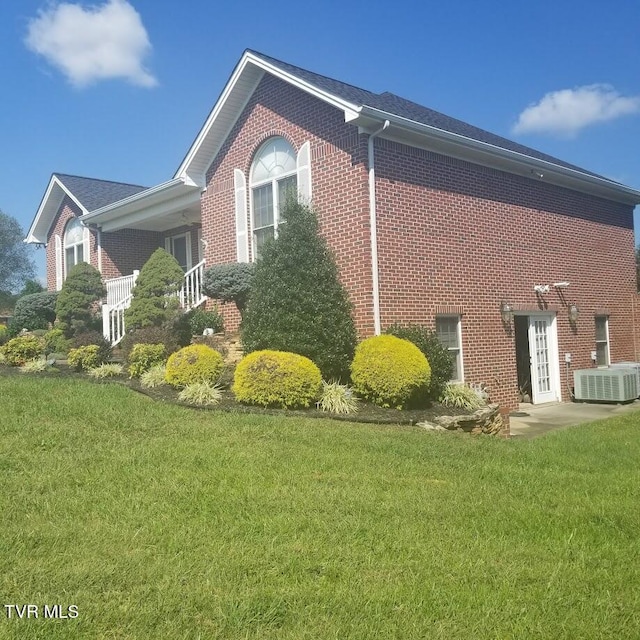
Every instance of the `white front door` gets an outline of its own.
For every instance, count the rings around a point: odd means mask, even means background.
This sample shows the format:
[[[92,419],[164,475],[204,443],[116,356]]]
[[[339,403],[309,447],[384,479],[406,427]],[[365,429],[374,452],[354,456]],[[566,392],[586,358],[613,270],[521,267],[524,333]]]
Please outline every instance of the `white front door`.
[[[555,316],[551,314],[537,314],[529,316],[529,346],[531,365],[532,402],[536,404],[560,400],[560,390],[558,356]]]

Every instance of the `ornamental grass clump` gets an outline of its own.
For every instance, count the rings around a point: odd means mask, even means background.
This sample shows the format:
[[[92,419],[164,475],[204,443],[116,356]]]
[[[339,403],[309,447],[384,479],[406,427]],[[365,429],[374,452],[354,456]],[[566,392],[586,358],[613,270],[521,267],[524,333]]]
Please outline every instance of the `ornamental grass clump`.
[[[440,398],[440,402],[447,407],[464,409],[470,411],[474,411],[486,405],[485,400],[475,391],[469,387],[463,384],[447,384]]]
[[[143,388],[156,388],[166,384],[166,364],[156,364],[140,376],[140,383]]]
[[[124,367],[118,363],[105,363],[89,370],[88,375],[93,378],[99,379],[103,379],[120,376],[124,371]]]
[[[167,362],[165,379],[172,386],[176,388],[183,388],[190,384],[198,382],[205,382],[216,383],[225,367],[221,354],[210,347],[202,344],[197,344],[185,347],[171,355]]]
[[[347,415],[356,413],[359,406],[357,398],[349,387],[338,382],[327,382],[323,380],[322,394],[317,404],[318,408],[323,411],[338,414],[342,414]]]
[[[354,391],[360,396],[382,407],[402,409],[422,405],[426,402],[431,374],[429,363],[423,353],[412,342],[389,335],[381,335],[366,339],[357,346],[354,359],[351,366],[351,374]]]
[[[322,386],[322,379],[320,371],[316,365],[306,357],[293,353],[269,350],[254,351],[243,358],[237,365],[234,376],[233,393],[239,402],[266,407],[289,408],[306,408],[316,401],[320,394]]]
[[[25,364],[19,367],[19,371],[23,373],[38,373],[46,371],[52,366],[43,355],[39,357],[28,361]]]
[[[222,394],[220,387],[209,382],[197,382],[188,385],[179,392],[178,400],[185,403],[200,406],[212,406],[217,405],[220,401]]]

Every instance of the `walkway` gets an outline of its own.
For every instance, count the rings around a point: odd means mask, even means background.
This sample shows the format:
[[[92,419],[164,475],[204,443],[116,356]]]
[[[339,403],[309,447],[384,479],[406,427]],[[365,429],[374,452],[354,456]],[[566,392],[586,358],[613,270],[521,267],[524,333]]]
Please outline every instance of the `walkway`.
[[[604,404],[568,402],[564,403],[554,403],[539,405],[521,404],[519,410],[510,414],[510,431],[512,437],[523,438],[531,438],[552,430],[599,420],[633,411],[640,411],[640,400],[625,404]],[[637,418],[640,424],[640,413]]]

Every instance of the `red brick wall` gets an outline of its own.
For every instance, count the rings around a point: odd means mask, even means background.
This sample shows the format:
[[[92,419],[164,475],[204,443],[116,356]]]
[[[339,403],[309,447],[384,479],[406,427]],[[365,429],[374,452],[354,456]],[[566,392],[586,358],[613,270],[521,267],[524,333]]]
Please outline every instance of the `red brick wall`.
[[[253,155],[267,138],[275,135],[284,136],[298,152],[305,142],[310,141],[312,163],[312,201],[318,212],[321,230],[334,249],[342,280],[348,288],[355,308],[354,315],[359,332],[364,335],[372,332],[371,272],[367,176],[364,161],[366,157],[366,136],[359,136],[355,128],[345,124],[343,113],[270,76],[265,76],[238,120],[207,174],[207,190],[202,199],[202,216],[204,237],[207,242],[206,259],[208,265],[236,261],[234,169],[241,169],[248,181]],[[237,328],[238,317],[231,305],[223,305],[227,329]],[[249,211],[249,192],[246,205]]]
[[[500,301],[507,300],[520,313],[548,310],[557,314],[562,399],[569,399],[568,389],[564,353],[572,353],[572,369],[592,367],[591,351],[595,349],[594,314],[609,314],[611,360],[637,359],[634,331],[635,270],[632,207],[571,191],[563,188],[444,157],[384,140],[376,142],[376,174],[382,328],[396,322],[434,325],[437,313],[461,313],[465,381],[487,384],[493,399],[510,408],[518,401],[514,335],[503,327],[499,312]],[[538,299],[532,287],[563,281],[572,283],[566,290],[553,289]],[[570,326],[567,310],[570,303],[577,303],[581,313],[574,329]]]
[[[164,237],[162,233],[131,229],[126,229],[108,233],[101,233],[102,251],[102,273],[104,280],[129,275],[135,270],[139,270],[157,248],[164,247]]]
[[[517,406],[517,383],[514,332],[501,325],[499,302],[507,300],[522,314],[546,309],[557,314],[562,399],[569,399],[564,353],[572,353],[572,369],[592,366],[590,355],[595,346],[594,313],[610,315],[611,361],[638,358],[634,335],[635,277],[631,207],[387,141],[376,140],[376,158],[381,317],[383,328],[397,322],[434,326],[436,314],[461,314],[465,381],[486,384],[493,399],[509,409]],[[373,334],[372,293],[367,168],[367,137],[344,123],[343,113],[270,76],[264,77],[207,173],[207,189],[201,202],[207,264],[236,261],[233,169],[240,168],[248,179],[253,155],[265,139],[276,134],[288,139],[297,151],[307,139],[311,144],[313,203],[318,212],[321,230],[334,250],[342,277],[354,304],[356,325],[361,336]],[[532,287],[562,281],[572,282],[562,293],[555,289],[538,301]],[[577,303],[581,315],[575,328],[569,326],[567,304]],[[227,305],[223,307],[228,330],[237,327],[238,315]]]

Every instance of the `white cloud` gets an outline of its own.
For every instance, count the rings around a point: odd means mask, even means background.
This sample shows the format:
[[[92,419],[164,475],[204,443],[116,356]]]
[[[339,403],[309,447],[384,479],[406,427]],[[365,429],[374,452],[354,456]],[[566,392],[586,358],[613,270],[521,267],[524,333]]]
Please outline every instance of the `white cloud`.
[[[28,48],[41,55],[52,65],[58,68],[74,86],[82,87],[103,79],[123,78],[133,84],[150,88],[157,84],[155,77],[144,68],[142,62],[151,49],[149,38],[139,15],[127,0],[107,0],[104,4],[85,7],[67,2],[53,4],[30,21],[25,42]]]
[[[512,130],[513,134],[534,133],[546,133],[572,137],[582,129],[590,125],[615,119],[622,116],[640,112],[640,96],[630,97],[621,96],[613,87],[603,84],[593,84],[572,89],[568,89],[547,93],[538,103],[528,106],[520,115]]]

